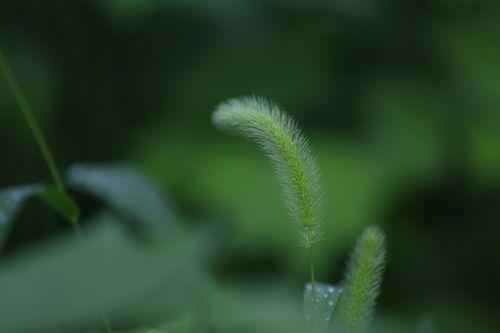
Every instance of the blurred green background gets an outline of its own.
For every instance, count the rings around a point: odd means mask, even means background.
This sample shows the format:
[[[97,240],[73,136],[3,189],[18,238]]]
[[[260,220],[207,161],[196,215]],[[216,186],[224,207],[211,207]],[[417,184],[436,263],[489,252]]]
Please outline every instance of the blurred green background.
[[[209,227],[222,244],[211,269],[224,281],[281,280],[300,291],[306,278],[306,259],[281,204],[280,190],[268,161],[251,145],[214,130],[209,116],[217,104],[229,98],[244,95],[264,96],[279,104],[297,119],[313,144],[325,184],[326,236],[314,251],[320,281],[338,282],[350,246],[365,226],[378,223],[388,234],[389,260],[378,312],[383,317],[416,320],[432,318],[441,332],[499,332],[500,307],[500,119],[500,8],[494,1],[298,0],[285,1],[109,0],[68,1],[2,0],[0,4],[0,47],[25,92],[60,166],[64,169],[76,162],[125,162],[137,165],[162,187],[187,225]],[[49,173],[8,86],[2,78],[0,82],[0,188],[50,179]],[[10,256],[21,250],[29,240],[46,238],[46,233],[17,228],[6,249]]]

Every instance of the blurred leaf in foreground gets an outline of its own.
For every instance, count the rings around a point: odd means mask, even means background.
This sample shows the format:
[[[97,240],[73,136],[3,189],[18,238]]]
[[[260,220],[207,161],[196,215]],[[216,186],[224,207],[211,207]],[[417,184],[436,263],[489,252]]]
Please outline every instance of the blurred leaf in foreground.
[[[207,245],[199,237],[184,235],[172,235],[158,243],[146,244],[133,239],[118,226],[119,222],[108,215],[102,215],[98,221],[93,221],[97,228],[87,230],[83,241],[76,242],[72,237],[41,245],[24,254],[3,262],[0,271],[0,311],[2,318],[0,325],[0,332],[38,332],[50,329],[55,324],[65,331],[86,325],[90,328],[94,325],[99,326],[99,309],[106,309],[113,321],[128,322],[142,322],[144,314],[151,321],[155,315],[161,315],[164,320],[188,307],[203,285],[201,254]]]
[[[150,228],[163,228],[174,221],[173,209],[169,207],[163,193],[145,176],[134,168],[123,165],[89,165],[79,164],[73,166],[68,170],[67,179],[69,186],[89,193],[97,197],[103,201],[118,213],[123,218],[131,218],[145,224]]]

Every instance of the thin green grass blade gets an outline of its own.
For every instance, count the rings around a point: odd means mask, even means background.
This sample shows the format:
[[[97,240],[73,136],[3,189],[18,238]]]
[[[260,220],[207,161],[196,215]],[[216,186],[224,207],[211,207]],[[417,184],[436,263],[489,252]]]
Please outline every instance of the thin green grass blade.
[[[30,128],[48,166],[54,180],[58,188],[62,192],[64,192],[64,186],[61,175],[56,165],[55,161],[43,134],[31,108],[11,70],[6,60],[1,51],[0,52],[0,69],[7,83],[11,89],[24,117]]]
[[[45,138],[33,112],[23,92],[11,70],[2,52],[0,50],[0,69],[7,83],[11,89],[25,119],[29,126],[47,164],[58,192],[58,195],[51,190],[41,198],[46,201],[71,223],[78,227],[78,210],[77,205],[71,197],[66,191],[58,168]]]

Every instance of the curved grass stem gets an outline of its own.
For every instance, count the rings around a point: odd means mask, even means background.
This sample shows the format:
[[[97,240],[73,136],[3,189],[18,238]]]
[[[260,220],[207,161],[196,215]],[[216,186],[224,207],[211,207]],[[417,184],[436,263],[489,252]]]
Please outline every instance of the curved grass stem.
[[[232,99],[218,106],[212,117],[215,126],[244,137],[257,144],[271,161],[275,168],[283,190],[286,205],[290,213],[292,220],[298,231],[299,242],[307,251],[309,260],[313,310],[311,315],[317,318],[319,305],[315,281],[315,275],[312,250],[311,246],[322,238],[322,190],[319,173],[309,142],[293,118],[277,106],[261,98],[249,97]],[[315,326],[314,333],[318,327],[316,318],[312,318]]]
[[[318,169],[308,141],[293,118],[277,106],[261,98],[247,98],[232,99],[218,106],[212,117],[215,126],[222,129],[244,137],[257,144],[271,161],[275,168],[282,187],[286,205],[298,232],[300,244],[307,249],[314,243],[322,239],[322,189]]]

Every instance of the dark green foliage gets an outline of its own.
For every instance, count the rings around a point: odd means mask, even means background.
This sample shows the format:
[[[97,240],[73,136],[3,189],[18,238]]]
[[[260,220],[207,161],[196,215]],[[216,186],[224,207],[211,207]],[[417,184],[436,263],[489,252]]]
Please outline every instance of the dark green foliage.
[[[391,262],[373,324],[373,333],[418,333],[427,327],[418,325],[422,316],[432,318],[435,333],[499,333],[497,284],[500,279],[499,242],[500,222],[500,47],[500,1],[375,1],[371,0],[309,1],[302,0],[240,1],[158,1],[144,0],[36,1],[2,0],[0,6],[0,47],[22,91],[23,99],[32,109],[59,166],[63,180],[68,166],[80,160],[92,169],[117,166],[116,161],[138,164],[168,196],[167,208],[175,207],[181,219],[156,219],[154,214],[135,214],[145,206],[138,190],[120,205],[93,190],[69,185],[65,191],[75,199],[81,212],[82,233],[93,232],[97,220],[86,218],[105,210],[126,227],[134,243],[149,242],[152,237],[135,237],[138,231],[160,235],[164,223],[189,229],[208,228],[208,236],[216,247],[208,264],[220,285],[209,289],[229,300],[226,305],[198,302],[198,309],[173,320],[145,320],[132,324],[113,315],[126,310],[110,308],[113,330],[145,333],[157,329],[170,333],[277,332],[302,314],[287,310],[297,303],[305,275],[304,249],[297,246],[296,230],[286,226],[291,217],[285,214],[271,168],[253,147],[239,140],[229,140],[208,124],[212,106],[230,97],[253,94],[270,98],[295,115],[310,137],[326,189],[324,241],[314,245],[315,268],[320,280],[336,285],[342,282],[341,267],[351,244],[365,227],[376,222],[387,234]],[[33,183],[51,186],[48,170],[24,119],[11,86],[0,74],[0,190]],[[0,225],[1,267],[59,238],[76,239],[67,222],[53,208],[40,202],[39,195],[32,195],[10,206],[9,223]],[[87,318],[76,326],[75,333],[105,333],[98,318]],[[270,279],[276,283],[262,296],[255,290]],[[157,290],[148,294],[150,307],[163,311],[152,299]],[[74,333],[54,326],[45,333]],[[143,306],[131,306],[130,312],[150,311]],[[210,326],[202,313],[218,324]],[[273,293],[277,286],[287,291]],[[218,309],[217,316],[206,312]]]

